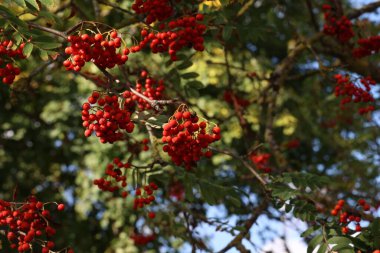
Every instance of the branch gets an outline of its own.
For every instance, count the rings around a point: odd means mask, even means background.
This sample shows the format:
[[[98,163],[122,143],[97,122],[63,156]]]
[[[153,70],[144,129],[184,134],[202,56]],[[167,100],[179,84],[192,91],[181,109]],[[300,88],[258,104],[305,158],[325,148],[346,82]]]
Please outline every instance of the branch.
[[[153,100],[140,93],[133,88],[132,89],[132,84],[129,82],[125,73],[121,67],[120,68],[120,69],[124,76],[126,80],[126,85],[129,90],[135,95],[139,97],[148,102],[151,107],[157,111],[160,112],[162,111],[162,107],[159,106],[161,105],[166,105],[170,104],[179,103],[179,101],[174,99],[172,100]],[[109,84],[113,83],[111,82],[116,82],[118,85],[120,82],[120,80],[111,75],[108,71],[101,67],[97,65],[96,65],[101,72],[107,77]]]
[[[357,18],[363,14],[370,12],[372,12],[376,10],[376,9],[380,7],[380,1],[378,1],[366,5],[359,9],[354,10],[351,12],[347,14],[347,18],[352,19],[353,19]]]
[[[249,169],[252,173],[258,180],[262,185],[265,191],[268,191],[267,187],[267,183],[255,169],[255,168],[244,159],[238,155],[232,152],[224,150],[220,150],[216,148],[212,147],[210,147],[210,149],[216,152],[225,154],[230,156],[240,161],[245,167]]]
[[[30,22],[28,22],[28,25],[33,28],[39,29],[39,30],[47,32],[63,38],[66,39],[67,39],[67,36],[65,32],[63,32],[50,28],[46,27]]]
[[[267,106],[266,116],[265,133],[264,137],[266,142],[268,142],[272,150],[274,156],[281,170],[285,169],[287,165],[286,161],[283,155],[280,151],[280,148],[276,141],[274,137],[273,129],[274,125],[274,121],[276,114],[276,108],[277,98],[279,94],[280,87],[282,86],[296,62],[299,55],[309,47],[313,43],[319,40],[323,35],[323,33],[318,33],[308,40],[300,42],[275,68],[270,77],[270,83],[269,85],[272,91],[272,93],[268,100]]]
[[[104,5],[112,7],[118,10],[126,13],[133,16],[135,15],[134,13],[126,9],[122,8],[119,6],[115,4],[105,0],[99,0],[99,3]]]
[[[263,201],[253,212],[250,218],[244,223],[245,230],[240,232],[230,243],[217,253],[224,253],[234,247],[238,247],[241,248],[239,246],[244,238],[249,233],[250,229],[262,213],[268,206],[268,205],[267,201]]]
[[[317,21],[316,20],[315,16],[313,12],[313,6],[311,1],[310,0],[306,0],[306,4],[308,9],[311,21],[312,24],[316,32],[317,31],[318,33],[319,29],[319,26]]]
[[[254,140],[255,139],[255,135],[247,121],[244,117],[244,110],[239,104],[235,95],[234,94],[230,97],[232,98],[233,106],[235,112],[239,122],[240,127],[242,128],[243,132],[245,132],[247,138],[250,139]],[[229,61],[227,48],[225,46],[224,54],[226,71],[228,79],[228,86],[231,91],[233,91],[233,85],[235,81],[231,72],[230,63]]]

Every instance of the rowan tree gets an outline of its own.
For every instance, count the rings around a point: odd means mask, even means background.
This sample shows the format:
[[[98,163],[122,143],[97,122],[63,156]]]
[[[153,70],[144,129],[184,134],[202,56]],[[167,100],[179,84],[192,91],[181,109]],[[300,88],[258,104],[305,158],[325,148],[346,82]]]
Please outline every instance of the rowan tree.
[[[309,228],[299,233],[307,245],[307,252],[380,252],[380,231],[378,181],[380,153],[378,97],[380,36],[377,12],[380,1],[316,0],[295,1],[277,0],[258,1],[248,0],[64,0],[5,0],[0,3],[0,184],[0,247],[3,252],[117,252],[250,252],[252,248],[261,253],[261,246],[276,238],[283,240],[287,253],[289,241],[279,225],[275,229],[267,223],[287,225],[295,220],[302,220]],[[199,232],[207,225],[213,234],[228,233],[232,239],[212,247],[212,239]],[[218,216],[211,215],[209,210],[218,210]]]

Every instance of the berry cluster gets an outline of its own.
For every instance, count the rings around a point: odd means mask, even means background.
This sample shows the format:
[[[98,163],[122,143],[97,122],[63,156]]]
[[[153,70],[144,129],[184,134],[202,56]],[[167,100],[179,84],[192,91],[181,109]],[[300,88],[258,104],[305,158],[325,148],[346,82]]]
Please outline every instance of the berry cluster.
[[[20,70],[19,68],[14,66],[13,59],[16,58],[24,59],[25,57],[23,54],[23,49],[25,45],[25,43],[21,43],[16,49],[12,49],[14,45],[13,41],[11,40],[3,40],[5,41],[0,41],[0,77],[3,83],[9,85],[13,83],[16,76],[20,74]]]
[[[233,105],[235,102],[236,100],[237,105],[244,108],[250,105],[250,102],[247,100],[243,98],[238,97],[234,92],[230,90],[226,90],[223,95],[223,99],[228,103]]]
[[[20,252],[25,252],[34,249],[34,244],[38,244],[42,248],[41,253],[47,253],[55,247],[55,243],[53,241],[44,239],[45,237],[49,238],[55,235],[56,230],[48,224],[51,219],[50,211],[44,208],[48,203],[43,203],[37,200],[36,196],[30,196],[25,203],[17,203],[0,200],[0,226],[7,227],[7,239],[9,240],[11,248],[16,249]],[[65,207],[64,204],[57,204],[57,211],[63,211]],[[68,248],[65,252],[72,253],[75,252]]]
[[[163,98],[163,93],[165,89],[164,83],[163,79],[158,81],[151,77],[150,78],[147,71],[144,70],[140,72],[141,79],[137,81],[135,88],[136,91],[148,98],[152,100],[159,100]],[[122,95],[125,99],[125,103],[126,107],[133,109],[136,102],[139,110],[147,110],[151,109],[151,104],[144,99],[129,91],[125,91]]]
[[[334,77],[337,85],[335,88],[335,97],[343,97],[340,102],[340,108],[343,110],[347,109],[345,105],[352,102],[357,103],[367,103],[374,102],[374,98],[370,92],[371,91],[371,87],[377,83],[370,77],[360,78],[360,83],[363,87],[360,86],[351,81],[349,76],[344,76],[340,74],[336,74]],[[359,108],[359,114],[364,114],[369,112],[374,111],[375,107],[372,105],[367,106],[363,106]]]
[[[133,243],[137,246],[140,246],[145,245],[155,240],[155,236],[154,234],[148,235],[146,235],[138,233],[135,233],[130,236],[130,238],[135,242]]]
[[[134,206],[132,207],[135,209],[143,208],[146,205],[148,205],[152,203],[155,199],[154,195],[153,197],[154,192],[158,190],[158,186],[153,182],[150,182],[150,184],[146,185],[141,188],[137,188],[135,192]],[[151,212],[148,214],[149,218],[153,219],[155,216],[156,215],[152,212]]]
[[[145,23],[150,24],[158,20],[158,21],[162,21],[166,19],[167,19],[173,15],[173,9],[171,5],[169,0],[135,0],[134,5],[133,3],[132,8],[136,13],[137,14],[142,14],[146,15]]]
[[[203,151],[203,149],[207,149],[210,144],[220,139],[220,128],[216,126],[212,128],[212,133],[207,133],[208,123],[205,121],[199,122],[199,118],[195,115],[191,113],[185,108],[180,107],[169,122],[163,126],[163,133],[162,142],[167,144],[163,146],[163,151],[168,153],[174,163],[178,166],[184,165],[185,168],[189,170],[196,165],[196,162],[203,156],[209,158],[212,154],[211,150]]]
[[[376,53],[380,51],[380,37],[379,35],[377,36],[372,36],[368,38],[362,38],[358,40],[359,47],[354,49],[353,52],[353,56],[356,58],[362,58]]]
[[[265,173],[269,173],[271,172],[271,168],[268,167],[269,160],[271,156],[269,153],[265,153],[259,154],[255,153],[251,153],[249,157],[252,162],[257,168]]]
[[[348,225],[352,222],[355,222],[355,231],[359,233],[362,229],[361,224],[360,226],[361,219],[360,215],[356,215],[352,213],[344,212],[342,210],[345,204],[345,200],[339,199],[333,210],[330,212],[332,216],[337,216],[340,212],[339,221],[339,222],[342,228],[342,233],[346,235],[349,231]],[[370,209],[370,205],[366,203],[367,202],[363,199],[358,200],[358,204],[363,210],[364,211],[369,211]]]
[[[100,138],[101,143],[112,143],[119,140],[123,140],[124,136],[122,130],[124,130],[128,133],[132,132],[134,128],[134,123],[130,120],[131,115],[130,111],[121,106],[116,95],[102,95],[95,90],[88,99],[88,103],[84,103],[82,107],[82,115],[83,125],[86,129],[84,134],[88,138],[95,130],[96,136]],[[97,103],[97,106],[93,105]]]
[[[106,167],[105,172],[106,178],[95,179],[93,183],[101,190],[103,191],[114,192],[118,191],[119,189],[127,187],[127,179],[126,174],[125,172],[123,176],[122,168],[126,169],[130,168],[130,164],[128,163],[122,163],[120,159],[118,158],[114,158],[113,163],[109,163]],[[122,197],[125,198],[129,195],[127,191],[122,191],[121,194]],[[111,179],[106,179],[107,177]]]
[[[135,52],[139,51],[148,45],[149,45],[153,53],[159,53],[168,52],[170,56],[172,61],[177,61],[177,52],[185,47],[191,47],[198,51],[203,51],[204,47],[203,43],[204,43],[203,35],[206,30],[206,25],[198,23],[204,19],[203,14],[198,14],[195,16],[189,16],[180,18],[169,22],[168,26],[170,30],[156,33],[152,32],[149,33],[145,28],[141,32],[143,39],[138,45],[131,48],[131,52]]]
[[[324,18],[326,22],[326,24],[324,24],[323,31],[326,34],[331,36],[335,36],[341,43],[347,43],[351,38],[355,36],[352,26],[352,22],[345,16],[338,17],[332,9],[332,6],[328,4],[324,4],[322,8],[324,13]]]
[[[110,192],[112,193],[120,191],[121,198],[127,198],[130,193],[126,190],[127,184],[127,169],[132,167],[129,163],[123,163],[118,157],[114,158],[112,163],[109,163],[106,167],[105,172],[105,176],[99,179],[94,179],[93,184],[95,185],[101,190],[105,192]],[[154,192],[158,190],[158,186],[153,182],[149,183],[149,184],[135,190],[135,196],[133,208],[138,209],[150,204],[155,200]],[[149,212],[148,217],[152,219],[156,217],[154,212]],[[124,168],[124,174],[123,170]]]
[[[123,49],[121,53],[116,50],[121,47],[122,42],[116,31],[112,31],[104,39],[102,34],[97,34],[93,36],[88,34],[84,34],[76,36],[68,36],[67,40],[70,43],[68,47],[65,48],[65,53],[70,55],[70,59],[63,62],[63,64],[66,68],[68,70],[80,71],[85,64],[87,62],[91,61],[101,68],[112,68],[116,65],[121,65],[125,63],[128,59],[129,49],[127,48]]]

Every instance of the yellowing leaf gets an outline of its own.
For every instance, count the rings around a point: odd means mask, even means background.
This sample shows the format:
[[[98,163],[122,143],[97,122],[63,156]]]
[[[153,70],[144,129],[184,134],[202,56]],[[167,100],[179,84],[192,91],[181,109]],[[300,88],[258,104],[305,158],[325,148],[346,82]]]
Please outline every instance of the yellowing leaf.
[[[204,6],[208,6],[211,9],[215,9],[217,10],[221,8],[222,6],[221,2],[219,1],[221,0],[207,0],[203,2],[199,5],[199,10],[203,11]]]

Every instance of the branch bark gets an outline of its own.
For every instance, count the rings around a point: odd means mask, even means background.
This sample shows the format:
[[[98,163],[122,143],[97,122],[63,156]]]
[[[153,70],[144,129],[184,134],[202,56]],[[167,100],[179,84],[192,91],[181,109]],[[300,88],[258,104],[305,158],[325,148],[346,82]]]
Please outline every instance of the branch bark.
[[[354,10],[351,12],[347,14],[347,16],[349,19],[353,19],[357,18],[363,14],[375,11],[376,9],[380,7],[380,1],[377,1],[366,5],[359,9]]]
[[[241,231],[236,237],[221,250],[217,253],[224,253],[231,249],[231,248],[236,247],[241,248],[240,245],[242,245],[242,240],[246,237],[250,230],[253,225],[260,216],[264,210],[268,207],[268,203],[265,199],[252,213],[250,218],[244,223],[245,230]]]

